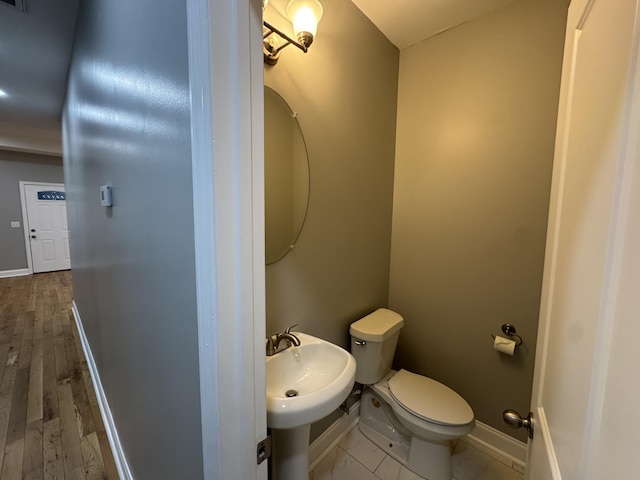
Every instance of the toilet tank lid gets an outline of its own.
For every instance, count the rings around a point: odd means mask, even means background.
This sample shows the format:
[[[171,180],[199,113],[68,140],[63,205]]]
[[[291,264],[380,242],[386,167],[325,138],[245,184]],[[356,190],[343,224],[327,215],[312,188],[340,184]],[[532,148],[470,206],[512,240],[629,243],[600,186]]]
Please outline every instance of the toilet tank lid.
[[[374,342],[381,342],[385,340],[400,329],[404,323],[402,316],[397,313],[385,308],[380,308],[359,320],[351,324],[350,329],[350,335],[363,340]]]

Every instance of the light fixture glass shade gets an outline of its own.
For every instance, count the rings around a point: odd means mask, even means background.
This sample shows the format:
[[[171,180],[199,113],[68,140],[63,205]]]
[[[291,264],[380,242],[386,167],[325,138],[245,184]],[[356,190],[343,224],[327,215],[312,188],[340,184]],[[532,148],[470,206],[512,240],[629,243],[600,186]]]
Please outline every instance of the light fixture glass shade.
[[[317,25],[321,18],[323,13],[323,8],[318,0],[291,0],[286,7],[287,14],[293,24],[294,35],[299,39],[306,36],[311,35],[311,40],[307,39],[308,42],[307,47],[311,42],[317,31]]]

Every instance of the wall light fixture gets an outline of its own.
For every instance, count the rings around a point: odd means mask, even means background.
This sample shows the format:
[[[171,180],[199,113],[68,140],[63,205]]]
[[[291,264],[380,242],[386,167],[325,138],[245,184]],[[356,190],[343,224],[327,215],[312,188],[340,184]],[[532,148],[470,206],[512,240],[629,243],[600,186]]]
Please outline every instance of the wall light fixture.
[[[291,44],[295,46],[306,53],[309,47],[312,43],[317,32],[317,25],[321,18],[323,13],[323,8],[318,0],[290,0],[286,8],[286,12],[293,25],[293,31],[297,40],[293,39],[278,29],[274,27],[265,21],[262,22],[265,29],[263,36],[263,50],[265,63],[271,65],[275,65],[279,58],[280,51]],[[278,44],[283,40],[286,42],[281,45]]]

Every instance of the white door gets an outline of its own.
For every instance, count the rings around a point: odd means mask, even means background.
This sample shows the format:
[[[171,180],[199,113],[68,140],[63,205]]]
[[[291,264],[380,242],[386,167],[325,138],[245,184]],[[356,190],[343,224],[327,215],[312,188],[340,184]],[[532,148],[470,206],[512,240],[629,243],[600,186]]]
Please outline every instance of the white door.
[[[637,451],[640,423],[640,375],[636,372],[640,362],[640,237],[640,181],[637,143],[640,137],[640,86],[637,79],[638,37],[636,30],[638,0],[572,0],[569,12],[565,49],[540,318],[532,400],[534,439],[529,442],[527,479],[639,479],[640,461]]]
[[[26,214],[24,220],[31,256],[31,261],[33,273],[37,273],[70,269],[70,260],[65,190],[63,185],[57,184],[36,184],[22,183]]]

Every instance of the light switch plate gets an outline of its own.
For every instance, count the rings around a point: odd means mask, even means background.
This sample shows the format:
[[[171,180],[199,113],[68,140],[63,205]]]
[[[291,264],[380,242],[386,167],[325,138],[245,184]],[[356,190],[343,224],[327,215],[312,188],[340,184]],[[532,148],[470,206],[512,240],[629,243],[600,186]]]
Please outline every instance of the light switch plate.
[[[20,228],[20,222],[18,221],[12,221],[10,222],[11,228]]]

